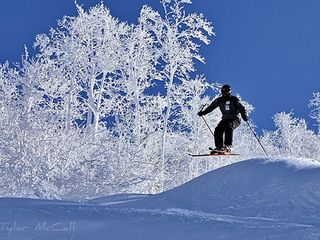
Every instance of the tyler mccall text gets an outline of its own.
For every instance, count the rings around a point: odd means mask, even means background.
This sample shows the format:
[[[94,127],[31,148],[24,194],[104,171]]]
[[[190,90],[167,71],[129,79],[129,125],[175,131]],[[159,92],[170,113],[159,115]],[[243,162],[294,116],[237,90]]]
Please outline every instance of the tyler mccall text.
[[[19,223],[15,221],[16,222],[0,222],[0,235],[6,234],[5,235],[9,237],[11,237],[14,233],[31,232],[29,231],[40,232],[53,232],[70,233],[75,232],[76,223],[72,221],[70,222],[54,222],[56,223],[40,222],[34,224],[36,225],[31,225],[19,224]]]

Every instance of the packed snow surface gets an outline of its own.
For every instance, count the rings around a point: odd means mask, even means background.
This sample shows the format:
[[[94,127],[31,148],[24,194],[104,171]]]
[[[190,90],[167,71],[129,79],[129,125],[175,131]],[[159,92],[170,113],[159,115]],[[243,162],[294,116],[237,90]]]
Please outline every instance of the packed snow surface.
[[[255,239],[315,239],[320,239],[320,166],[319,162],[307,159],[273,159],[253,159],[233,164],[210,172],[171,190],[156,195],[122,194],[91,200],[84,203],[75,202],[9,198],[0,198],[0,239],[75,239],[137,239],[141,240],[164,239],[224,239]]]

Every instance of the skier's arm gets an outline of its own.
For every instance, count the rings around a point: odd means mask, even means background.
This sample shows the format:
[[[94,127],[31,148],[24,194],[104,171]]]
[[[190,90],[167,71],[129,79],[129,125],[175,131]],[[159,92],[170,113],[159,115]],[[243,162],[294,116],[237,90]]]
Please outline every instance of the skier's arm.
[[[237,102],[237,107],[240,113],[242,118],[244,121],[248,121],[248,116],[247,111],[244,106],[240,103],[240,101]]]
[[[204,110],[199,112],[198,115],[201,116],[205,115],[211,112],[216,108],[219,106],[219,100],[218,98],[216,99]]]

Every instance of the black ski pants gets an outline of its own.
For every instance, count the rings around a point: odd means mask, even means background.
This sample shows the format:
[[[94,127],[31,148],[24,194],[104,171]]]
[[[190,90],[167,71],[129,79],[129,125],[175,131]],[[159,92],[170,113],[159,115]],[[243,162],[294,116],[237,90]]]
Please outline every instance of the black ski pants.
[[[230,120],[222,119],[224,120],[221,120],[215,129],[214,134],[215,144],[216,148],[221,148],[224,146],[231,146],[233,142],[233,130],[240,126],[240,119]]]

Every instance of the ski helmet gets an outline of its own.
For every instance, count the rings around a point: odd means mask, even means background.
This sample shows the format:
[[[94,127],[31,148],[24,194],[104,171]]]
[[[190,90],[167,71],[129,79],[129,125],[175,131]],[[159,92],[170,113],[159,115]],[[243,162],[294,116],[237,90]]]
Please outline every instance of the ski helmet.
[[[221,88],[221,94],[224,96],[231,94],[231,86],[229,85],[223,85]]]

